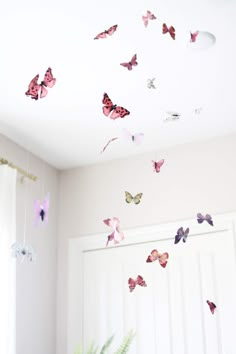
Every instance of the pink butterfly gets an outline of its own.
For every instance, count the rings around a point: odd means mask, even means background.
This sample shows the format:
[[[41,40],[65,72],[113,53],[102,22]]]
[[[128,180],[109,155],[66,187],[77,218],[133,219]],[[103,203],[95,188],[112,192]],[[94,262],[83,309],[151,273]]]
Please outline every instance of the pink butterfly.
[[[166,252],[162,254],[160,254],[155,248],[148,257],[146,261],[146,262],[150,263],[148,262],[153,262],[157,260],[159,261],[160,265],[164,268],[166,267],[169,256],[170,255]]]
[[[136,279],[137,280],[135,280],[131,278],[128,279],[128,281],[130,292],[131,292],[135,289],[136,285],[141,285],[139,286],[145,287],[147,286],[145,281],[144,280],[142,276],[138,275]]]
[[[124,118],[125,116],[130,114],[130,112],[126,109],[120,106],[114,105],[113,103],[107,94],[108,93],[104,93],[103,99],[102,103],[104,104],[103,108],[102,108],[104,115],[108,116],[110,115],[110,119],[112,119],[114,120],[118,118]],[[111,115],[109,114],[111,113]]]
[[[197,37],[199,33],[199,31],[196,31],[193,33],[190,32],[190,37],[191,35],[190,42],[193,43],[195,42]]]
[[[99,153],[103,153],[106,149],[110,143],[118,139],[118,137],[113,137],[115,138],[110,139],[103,148],[101,152]]]
[[[125,67],[129,70],[133,70],[132,69],[133,66],[137,66],[138,64],[136,60],[137,60],[137,55],[135,54],[132,58],[130,62],[126,63],[121,63],[120,65],[124,66]]]
[[[123,128],[122,130],[122,134],[125,139],[129,141],[133,142],[137,145],[140,145],[142,143],[144,136],[144,134],[142,133],[138,133],[134,134],[130,133],[127,129]]]
[[[153,14],[149,11],[147,11],[146,16],[142,16],[142,19],[144,23],[144,26],[147,27],[148,25],[148,20],[152,20],[156,19],[155,15]]]
[[[40,90],[40,97],[40,98],[44,98],[47,94],[48,92],[46,88],[44,87],[47,87],[52,88],[56,82],[56,79],[54,78],[53,77],[51,68],[48,68],[45,74],[44,79],[41,83],[42,84],[38,84],[39,75],[36,75],[31,81],[28,87],[28,91],[25,93],[27,96],[31,96],[32,99],[38,100],[38,94]]]
[[[216,307],[216,305],[212,302],[211,302],[208,300],[206,301],[209,306],[211,313],[214,314]]]
[[[34,205],[35,215],[35,223],[37,224],[40,219],[42,223],[46,223],[48,220],[49,201],[49,192],[45,197],[45,198],[42,204],[39,200],[36,200]]]
[[[116,30],[118,26],[119,25],[115,25],[109,28],[109,29],[104,31],[104,32],[99,33],[94,39],[97,39],[102,38],[102,39],[107,37],[107,35],[111,36]]]
[[[163,25],[162,33],[165,34],[169,32],[169,33],[173,40],[175,40],[175,28],[172,26],[169,27],[169,29],[165,23]]]
[[[164,164],[164,159],[161,159],[161,160],[157,162],[153,160],[151,161],[153,165],[154,171],[154,172],[159,173],[160,171],[161,166]]]
[[[114,244],[117,244],[124,239],[124,235],[123,232],[120,231],[120,222],[118,218],[116,217],[111,218],[113,219],[106,219],[102,221],[108,226],[111,227],[113,231],[112,232],[108,237],[107,241],[106,246],[107,247],[110,241],[114,240]]]

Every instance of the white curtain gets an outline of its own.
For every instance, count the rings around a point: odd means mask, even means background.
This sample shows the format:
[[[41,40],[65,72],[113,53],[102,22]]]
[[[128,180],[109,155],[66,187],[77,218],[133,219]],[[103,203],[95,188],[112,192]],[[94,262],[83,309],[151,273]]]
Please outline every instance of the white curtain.
[[[15,242],[16,234],[15,220],[16,208],[16,170],[4,165],[5,166],[0,166],[0,354],[15,354],[15,318],[16,314],[15,307],[15,272],[16,264],[15,259],[11,257],[10,246]]]

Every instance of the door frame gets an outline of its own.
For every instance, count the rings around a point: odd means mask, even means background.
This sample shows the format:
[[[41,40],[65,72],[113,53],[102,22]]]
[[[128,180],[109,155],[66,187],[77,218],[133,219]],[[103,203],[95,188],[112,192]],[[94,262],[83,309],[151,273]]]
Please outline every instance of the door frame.
[[[214,227],[211,229],[205,221],[200,228],[195,218],[182,220],[166,223],[128,229],[124,230],[125,239],[119,244],[106,247],[105,245],[109,231],[106,233],[100,233],[87,236],[73,237],[68,240],[68,272],[67,305],[67,354],[74,354],[75,347],[79,344],[83,344],[83,287],[84,280],[83,273],[83,257],[85,252],[96,250],[104,250],[116,247],[125,247],[129,245],[133,245],[163,240],[173,239],[177,229],[181,226],[190,228],[189,238],[203,234],[214,234],[223,231],[232,231],[234,242],[234,250],[236,256],[236,212],[223,214],[217,214],[213,216]]]

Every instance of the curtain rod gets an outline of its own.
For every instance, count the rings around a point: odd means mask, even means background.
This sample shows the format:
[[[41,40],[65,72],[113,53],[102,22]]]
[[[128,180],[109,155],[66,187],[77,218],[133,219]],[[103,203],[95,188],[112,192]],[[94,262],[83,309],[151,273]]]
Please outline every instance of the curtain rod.
[[[38,180],[37,179],[37,176],[32,175],[34,174],[29,173],[21,168],[12,163],[7,160],[3,158],[0,158],[0,166],[1,164],[4,165],[8,165],[10,167],[15,169],[21,174],[25,177],[26,177],[34,181]]]

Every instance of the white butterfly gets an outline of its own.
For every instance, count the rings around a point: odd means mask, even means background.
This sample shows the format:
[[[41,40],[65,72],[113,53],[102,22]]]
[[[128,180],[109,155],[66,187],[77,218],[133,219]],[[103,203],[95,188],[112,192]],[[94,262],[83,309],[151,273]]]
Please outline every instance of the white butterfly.
[[[144,134],[142,133],[138,133],[134,134],[127,130],[128,129],[123,128],[122,131],[122,136],[125,140],[133,142],[137,145],[140,145],[142,143],[144,136]]]
[[[201,107],[194,109],[194,112],[196,115],[201,113],[202,109]]]
[[[156,89],[156,88],[153,82],[154,82],[155,78],[151,79],[148,79],[147,82],[147,86],[149,89],[154,88],[152,89]]]
[[[168,114],[168,117],[165,118],[164,121],[166,122],[178,120],[180,119],[181,114],[176,112],[171,112],[170,111],[166,112]]]
[[[24,245],[20,243],[16,242],[11,246],[12,256],[18,259],[22,259],[21,260],[22,263],[26,257],[29,261],[34,262],[36,257],[36,255],[34,249],[29,245]]]

